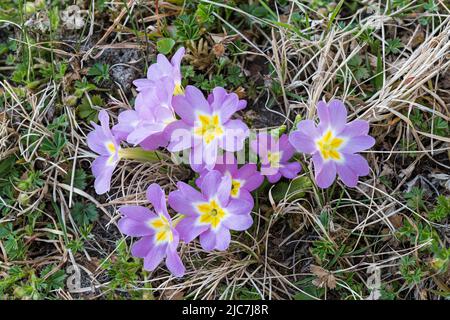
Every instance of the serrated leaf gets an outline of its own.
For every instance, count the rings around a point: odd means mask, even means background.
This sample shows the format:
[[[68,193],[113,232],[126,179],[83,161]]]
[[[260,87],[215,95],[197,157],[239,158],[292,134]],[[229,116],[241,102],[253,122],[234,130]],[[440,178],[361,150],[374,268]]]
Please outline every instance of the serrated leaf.
[[[56,158],[61,152],[65,146],[67,142],[65,135],[61,132],[57,131],[58,132],[55,132],[52,138],[48,138],[48,137],[44,139],[40,147],[40,151],[52,157]]]
[[[94,204],[90,203],[76,202],[73,207],[71,211],[72,217],[77,224],[77,225],[81,226],[90,224],[98,219],[98,215],[96,206]]]
[[[83,190],[86,188],[87,184],[86,180],[87,176],[86,172],[82,169],[75,169],[75,171],[73,181],[73,186],[78,189]],[[69,171],[67,175],[65,176],[64,181],[66,184],[70,185],[71,183],[72,175],[72,171]]]

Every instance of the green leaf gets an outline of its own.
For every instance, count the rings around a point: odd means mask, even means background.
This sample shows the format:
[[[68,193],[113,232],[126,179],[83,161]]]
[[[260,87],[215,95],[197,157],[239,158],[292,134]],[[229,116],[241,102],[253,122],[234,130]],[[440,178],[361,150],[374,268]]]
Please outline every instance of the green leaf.
[[[311,189],[312,185],[311,181],[307,176],[303,176],[289,182],[282,181],[278,183],[273,189],[272,194],[274,201],[278,202],[285,199],[291,201],[302,198],[307,190]]]
[[[328,23],[327,26],[327,30],[330,30],[332,25],[342,6],[344,2],[344,0],[340,0],[339,2],[334,9],[332,13]]]
[[[158,52],[163,53],[161,54],[166,54],[170,53],[173,48],[175,44],[175,40],[174,40],[170,38],[162,38],[157,41],[157,48]]]
[[[106,80],[109,80],[109,76],[110,66],[107,64],[100,63],[96,63],[89,69],[88,74],[90,76],[94,76],[94,82],[99,83]]]
[[[86,188],[87,184],[86,179],[87,179],[87,175],[85,171],[84,170],[80,168],[81,169],[75,169],[75,171],[73,181],[73,186],[78,189],[83,190]],[[68,172],[64,178],[64,182],[69,185],[71,184],[72,174],[72,170]]]
[[[98,216],[97,209],[95,205],[91,203],[76,202],[73,207],[71,211],[72,217],[77,224],[77,225],[81,226],[88,225],[97,220]]]
[[[58,157],[65,146],[67,142],[65,135],[61,132],[57,131],[58,132],[55,132],[52,138],[45,138],[42,143],[40,149],[40,151],[54,158]]]

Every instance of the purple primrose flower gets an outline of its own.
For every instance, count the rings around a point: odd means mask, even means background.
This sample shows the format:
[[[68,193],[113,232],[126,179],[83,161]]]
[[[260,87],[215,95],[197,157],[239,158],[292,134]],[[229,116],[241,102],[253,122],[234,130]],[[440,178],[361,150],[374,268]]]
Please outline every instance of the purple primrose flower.
[[[153,87],[155,87],[155,82],[157,82],[161,79],[167,77],[172,81],[173,85],[173,89],[172,94],[177,95],[183,94],[183,89],[181,83],[181,61],[186,50],[182,47],[176,51],[170,62],[163,54],[158,54],[157,58],[157,62],[151,65],[148,70],[146,79],[136,79],[133,83],[137,88],[138,91],[144,91]]]
[[[95,128],[87,136],[87,143],[90,149],[100,155],[92,162],[92,171],[95,178],[94,186],[97,194],[102,194],[108,192],[110,189],[112,174],[120,159],[120,140],[115,137],[111,131],[109,125],[109,117],[106,111],[102,110],[99,115],[100,126],[92,122],[91,124]]]
[[[179,233],[182,240],[186,242],[190,242],[198,236],[200,237],[200,244],[204,250],[209,251],[215,249],[220,250],[224,250],[228,248],[231,239],[230,230],[235,230],[242,231],[247,229],[252,225],[253,220],[250,214],[253,204],[245,200],[235,199],[231,198],[231,184],[232,180],[229,175],[222,175],[218,170],[212,170],[205,175],[201,185],[201,193],[184,182],[177,182],[178,190],[171,192],[168,198],[169,205],[177,212],[184,215],[184,218],[177,224],[176,228]]]
[[[338,174],[343,183],[350,187],[356,186],[359,176],[364,176],[369,174],[369,167],[367,162],[364,157],[356,153],[371,148],[375,143],[375,139],[368,135],[369,129],[369,125],[367,121],[361,120],[357,120],[347,123],[347,111],[343,102],[336,100],[331,100],[327,105],[324,101],[320,101],[317,106],[318,117],[320,121],[318,126],[311,120],[304,120],[299,122],[297,130],[291,133],[289,138],[292,145],[300,152],[311,154],[315,172],[315,178],[318,186],[322,188],[328,188],[333,182]]]
[[[174,86],[172,79],[166,77],[158,80],[159,87],[149,87],[147,90],[139,92],[135,102],[135,110],[128,110],[119,114],[118,120],[118,124],[114,126],[112,130],[115,134],[133,145],[138,145],[147,150],[154,150],[159,147],[163,147],[167,145],[168,141],[164,132],[167,125],[176,120],[172,107],[172,101]]]
[[[289,162],[295,151],[292,145],[289,142],[288,137],[285,133],[278,139],[269,134],[262,133],[257,136],[257,139],[251,141],[251,149],[258,154],[261,162],[261,174],[265,175],[270,183],[275,183],[279,181],[282,176],[291,179],[295,178],[301,170],[301,165],[297,162]]]
[[[257,170],[256,164],[246,164],[238,168],[237,160],[232,153],[225,153],[217,162],[213,170],[216,170],[220,172],[224,175],[229,175],[231,178],[231,191],[230,196],[234,199],[239,199],[249,201],[253,206],[254,201],[251,192],[258,188],[263,182],[264,178]],[[200,174],[199,178],[196,179],[196,184],[200,189],[204,178],[208,172],[207,170],[203,170]]]
[[[133,244],[131,249],[132,255],[144,259],[144,268],[149,271],[154,271],[165,257],[166,266],[174,276],[179,277],[184,276],[185,268],[177,252],[177,248],[179,243],[179,235],[167,210],[165,195],[160,186],[154,183],[148,187],[146,194],[148,200],[153,206],[154,211],[142,206],[123,206],[119,210],[123,217],[119,220],[118,225],[120,231],[129,236],[142,238]]]
[[[172,152],[178,152],[190,148],[190,163],[193,170],[199,172],[203,169],[212,170],[216,162],[219,148],[231,152],[239,151],[243,148],[245,139],[248,135],[249,131],[247,126],[240,120],[232,120],[231,117],[243,104],[235,93],[228,94],[225,89],[218,87],[214,89],[208,101],[204,96],[200,90],[193,86],[186,86],[185,95],[175,96],[172,100],[172,105],[176,113],[181,119],[170,124],[166,131],[170,142],[167,148]]]

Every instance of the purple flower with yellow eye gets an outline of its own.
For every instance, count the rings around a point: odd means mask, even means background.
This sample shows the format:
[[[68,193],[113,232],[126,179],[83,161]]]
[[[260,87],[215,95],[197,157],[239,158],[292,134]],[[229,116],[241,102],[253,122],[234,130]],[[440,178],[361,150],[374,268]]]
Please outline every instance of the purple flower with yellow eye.
[[[279,181],[282,176],[291,179],[295,178],[301,170],[301,165],[297,162],[289,162],[295,152],[295,150],[289,142],[288,136],[284,134],[278,139],[269,134],[262,133],[257,136],[257,138],[251,142],[251,149],[258,154],[261,164],[261,174],[265,175],[270,183],[275,183]]]
[[[247,126],[240,120],[235,120],[231,119],[232,115],[243,105],[235,93],[228,94],[225,89],[218,87],[214,89],[208,102],[200,90],[192,86],[186,86],[185,95],[175,96],[172,100],[172,105],[176,113],[181,119],[170,124],[166,131],[170,142],[167,148],[172,152],[178,152],[190,148],[190,163],[193,170],[199,172],[203,169],[212,170],[216,162],[219,149],[231,152],[239,151],[243,148],[245,139],[248,135],[249,131]]]
[[[106,111],[102,110],[99,114],[100,125],[93,123],[91,123],[94,128],[87,136],[87,143],[90,149],[97,153],[99,156],[92,162],[92,171],[95,178],[94,186],[97,194],[102,194],[109,191],[113,171],[116,167],[120,159],[120,142],[112,133],[109,126],[109,117]]]
[[[253,205],[254,201],[251,192],[257,189],[262,184],[264,177],[257,170],[256,164],[246,164],[239,168],[236,159],[232,153],[225,153],[216,164],[213,170],[216,170],[220,172],[224,175],[229,175],[231,179],[231,191],[230,195],[232,199],[239,199],[248,201]],[[204,170],[196,180],[196,184],[200,189],[204,178],[209,171]]]
[[[232,178],[228,175],[222,175],[218,170],[212,170],[205,175],[201,184],[201,193],[186,183],[180,182],[177,183],[178,190],[171,192],[168,198],[169,205],[176,211],[185,217],[177,224],[176,228],[179,233],[182,240],[186,242],[190,242],[198,236],[200,237],[200,244],[204,250],[209,251],[216,249],[219,250],[224,250],[228,248],[231,239],[230,230],[242,231],[247,229],[252,225],[253,221],[250,213],[253,206],[254,205],[245,200],[235,199],[231,198],[231,184]]]
[[[300,152],[311,154],[315,172],[315,178],[318,186],[322,188],[328,188],[333,182],[338,174],[343,183],[350,187],[356,186],[358,181],[358,177],[369,174],[369,167],[367,161],[360,155],[355,153],[371,148],[375,143],[375,139],[368,135],[369,129],[369,125],[367,121],[361,120],[357,120],[347,123],[347,111],[343,102],[336,100],[331,100],[327,105],[324,101],[320,101],[317,106],[318,117],[320,121],[318,126],[311,120],[304,120],[299,122],[296,130],[290,134],[290,141],[295,148]]]
[[[181,61],[185,53],[185,49],[183,48],[178,49],[170,61],[162,54],[158,54],[157,58],[157,62],[151,65],[148,70],[147,75],[147,79],[139,79],[134,81],[133,83],[137,88],[138,91],[144,91],[156,87],[159,91],[160,87],[158,81],[163,78],[170,78],[173,85],[172,95],[178,95],[183,94],[183,88],[181,84],[182,75],[181,74]]]
[[[148,200],[153,206],[154,211],[142,206],[123,206],[119,210],[123,217],[119,220],[118,225],[120,231],[128,236],[137,237],[143,237],[133,245],[131,251],[132,255],[144,259],[144,268],[149,271],[154,271],[164,258],[167,267],[174,276],[179,277],[184,276],[185,268],[177,252],[177,248],[179,243],[179,235],[167,210],[165,195],[160,186],[156,184],[153,184],[148,187],[146,194]]]
[[[119,114],[118,120],[118,124],[114,126],[112,130],[115,134],[133,145],[138,145],[147,150],[154,150],[159,147],[163,147],[167,145],[168,141],[164,132],[167,125],[176,120],[174,112],[172,108],[172,101],[174,86],[172,79],[167,77],[158,80],[158,87],[149,87],[147,90],[139,92],[135,102],[135,110],[128,110]]]

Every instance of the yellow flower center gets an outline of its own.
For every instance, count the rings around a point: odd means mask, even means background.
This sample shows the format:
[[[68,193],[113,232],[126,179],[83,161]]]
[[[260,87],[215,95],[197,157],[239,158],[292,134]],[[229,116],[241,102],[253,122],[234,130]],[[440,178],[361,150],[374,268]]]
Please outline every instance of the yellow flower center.
[[[181,84],[182,83],[176,83],[175,86],[173,94],[175,96],[179,95],[183,95],[184,94],[184,90]]]
[[[241,186],[241,182],[238,180],[234,180],[233,178],[232,183],[231,196],[235,198],[238,197]]]
[[[109,142],[106,144],[107,150],[108,150],[110,154],[115,154],[116,152],[116,148],[114,144],[115,143]]]
[[[107,164],[111,165],[114,163],[114,159],[116,154],[117,153],[120,158],[120,147],[118,151],[113,142],[107,142],[106,145],[106,147],[110,155],[108,159],[108,160]]]
[[[220,123],[218,115],[211,115],[213,116],[205,115],[199,115],[197,125],[195,129],[195,134],[202,136],[204,141],[208,144],[212,142],[216,138],[221,136],[224,132],[223,128]]]
[[[281,153],[282,152],[271,152],[269,151],[267,155],[267,157],[271,167],[273,168],[277,168],[280,167]]]
[[[203,224],[210,224],[213,229],[217,228],[218,227],[220,223],[226,215],[225,211],[219,205],[216,200],[212,200],[208,203],[202,203],[196,206],[200,214],[199,222]]]
[[[338,151],[345,139],[339,138],[334,136],[331,130],[327,130],[327,131],[316,143],[317,147],[321,154],[323,159],[326,160],[332,159],[337,161],[341,160],[341,155],[339,151]]]
[[[171,227],[169,222],[165,216],[161,215],[158,218],[152,219],[149,223],[152,228],[156,231],[155,236],[155,240],[157,244],[174,241],[173,240],[173,235]]]

